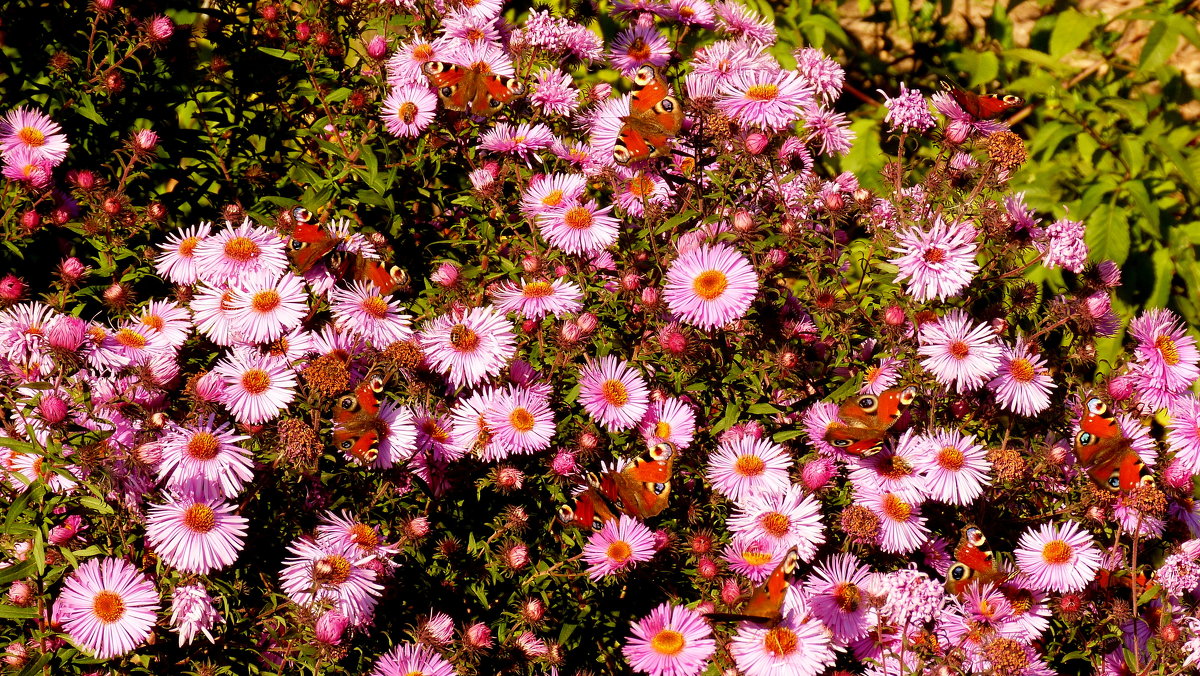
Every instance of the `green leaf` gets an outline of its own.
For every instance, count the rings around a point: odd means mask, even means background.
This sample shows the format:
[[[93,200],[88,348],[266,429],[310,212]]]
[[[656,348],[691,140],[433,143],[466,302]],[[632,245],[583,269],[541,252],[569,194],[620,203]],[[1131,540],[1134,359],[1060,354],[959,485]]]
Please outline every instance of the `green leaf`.
[[[296,61],[300,58],[299,54],[275,48],[263,47],[258,47],[258,50],[268,55],[288,61]]]
[[[7,568],[0,569],[0,584],[6,584],[32,575],[34,571],[34,562],[28,559]]]
[[[1049,55],[1055,59],[1059,59],[1088,40],[1092,31],[1101,21],[1100,17],[1086,16],[1071,8],[1059,13],[1055,17],[1049,44]]]
[[[712,429],[711,434],[717,434],[731,427],[738,422],[741,414],[741,407],[735,403],[730,402],[726,404],[724,415],[716,424]]]
[[[38,612],[36,607],[29,607],[27,608],[14,606],[6,604],[0,604],[0,618],[9,619],[32,619],[37,617]]]
[[[772,438],[775,442],[780,443],[799,437],[804,434],[804,430],[794,429],[792,430],[788,430],[775,433]]]
[[[114,513],[112,506],[106,501],[94,497],[88,496],[80,499],[80,503],[84,506],[92,510],[101,514],[110,514]]]
[[[907,26],[911,16],[911,5],[909,0],[893,0],[893,6],[894,12],[898,26]]]
[[[1200,191],[1200,185],[1191,166],[1177,149],[1168,143],[1164,143],[1160,136],[1151,140],[1152,144],[1167,161],[1175,166],[1180,175],[1194,191]]]
[[[1172,253],[1169,249],[1161,248],[1154,251],[1152,256],[1154,275],[1154,284],[1150,295],[1145,302],[1145,307],[1165,307],[1170,298],[1171,287],[1175,272],[1175,261]]]
[[[1119,265],[1125,262],[1129,254],[1130,242],[1129,226],[1125,218],[1121,218],[1123,211],[1109,203],[1098,206],[1086,220],[1085,239],[1093,260],[1111,259]]]
[[[747,408],[748,413],[758,415],[765,415],[782,413],[782,410],[769,403],[755,403]]]

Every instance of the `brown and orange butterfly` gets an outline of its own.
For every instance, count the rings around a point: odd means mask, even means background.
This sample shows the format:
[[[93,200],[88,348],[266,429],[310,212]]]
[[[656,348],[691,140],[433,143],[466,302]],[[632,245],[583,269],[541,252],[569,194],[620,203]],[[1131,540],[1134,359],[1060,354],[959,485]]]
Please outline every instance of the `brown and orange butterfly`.
[[[977,94],[947,82],[942,82],[943,87],[963,110],[973,117],[979,120],[989,120],[994,119],[1005,113],[1025,105],[1025,101],[1019,97],[1012,95]]]
[[[444,107],[448,110],[466,112],[480,116],[492,115],[525,92],[525,87],[514,78],[494,73],[486,63],[480,62],[468,67],[446,62],[429,61],[422,66],[423,72],[435,88]]]
[[[669,500],[673,467],[677,450],[672,444],[664,442],[655,445],[639,458],[620,468],[589,476],[587,488],[577,496],[574,506],[563,505],[559,511],[559,519],[567,524],[585,528],[597,528],[623,514],[642,519],[656,516],[666,508]]]
[[[773,626],[782,620],[784,603],[787,590],[790,586],[799,566],[799,555],[797,547],[793,547],[786,552],[782,561],[760,586],[755,589],[748,601],[739,613],[707,613],[704,617],[717,621],[746,621]]]
[[[387,423],[379,416],[380,406],[378,398],[384,390],[384,379],[378,375],[369,374],[358,384],[353,393],[339,398],[333,416],[335,425],[333,435],[334,445],[338,450],[351,456],[362,464],[370,464],[378,458],[380,440],[387,432]]]
[[[347,279],[368,282],[374,285],[382,295],[389,295],[409,282],[409,275],[397,266],[387,264],[382,261],[357,254],[337,250],[341,239],[325,228],[307,219],[301,220],[303,213],[297,216],[297,224],[292,232],[288,250],[289,258],[298,273],[305,274],[318,263],[324,262],[331,275],[336,279]]]
[[[1128,492],[1141,485],[1153,485],[1153,478],[1136,452],[1131,448],[1131,441],[1122,431],[1116,419],[1111,415],[1106,404],[1099,397],[1090,397],[1085,404],[1086,410],[1080,422],[1080,430],[1075,439],[1075,452],[1081,464],[1091,479],[1100,487],[1112,492]]]
[[[838,413],[840,424],[829,425],[823,439],[833,446],[849,454],[859,456],[868,455],[878,452],[891,427],[896,423],[916,398],[916,387],[889,389],[879,395],[861,394],[841,404]]]
[[[953,552],[954,560],[948,569],[945,584],[946,590],[960,597],[965,593],[967,585],[973,581],[983,586],[990,583],[999,584],[1007,579],[1008,575],[997,568],[992,552],[987,548],[987,540],[981,529],[970,524],[963,528],[961,537]]]
[[[684,115],[683,107],[678,99],[670,94],[669,86],[657,68],[645,63],[636,70],[633,79],[636,88],[633,93],[629,115],[621,117],[623,124],[613,151],[613,158],[620,164],[669,154],[671,150],[671,139],[681,131]]]

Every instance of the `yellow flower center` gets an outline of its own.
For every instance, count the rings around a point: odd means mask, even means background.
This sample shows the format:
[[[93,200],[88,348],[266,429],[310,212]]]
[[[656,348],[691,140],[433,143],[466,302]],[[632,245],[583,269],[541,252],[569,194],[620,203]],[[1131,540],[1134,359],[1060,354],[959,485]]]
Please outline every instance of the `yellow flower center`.
[[[765,469],[765,463],[759,456],[753,455],[742,455],[737,458],[734,467],[734,471],[739,474],[746,477],[753,477],[761,475]]]
[[[748,88],[745,95],[747,99],[754,101],[771,101],[776,99],[779,94],[779,90],[778,86],[772,83],[766,83],[753,85]]]
[[[113,338],[123,346],[137,349],[141,349],[145,347],[147,342],[145,337],[137,332],[127,328],[124,328],[117,331]]]
[[[1014,359],[1010,364],[1010,372],[1014,380],[1020,383],[1027,383],[1032,382],[1036,374],[1034,367],[1031,362],[1025,359]]]
[[[244,390],[248,393],[254,395],[259,395],[266,391],[270,387],[271,381],[269,374],[265,371],[257,368],[248,369],[248,370],[242,374],[241,383]]]
[[[616,563],[621,564],[628,560],[632,555],[632,550],[629,544],[623,541],[619,540],[610,544],[607,549],[606,554],[609,559]]]
[[[938,464],[943,468],[952,471],[959,471],[965,464],[965,457],[962,451],[954,446],[946,446],[941,449],[937,457]]]
[[[372,295],[362,300],[360,305],[363,311],[374,319],[378,320],[386,318],[389,310],[387,301],[378,295]]]
[[[217,456],[220,446],[218,438],[213,433],[203,431],[195,433],[188,442],[187,447],[187,453],[191,458],[204,461],[211,460]]]
[[[398,118],[406,124],[411,124],[414,122],[418,109],[414,102],[406,101],[398,108],[397,113]]]
[[[513,428],[520,432],[525,433],[531,431],[534,427],[534,417],[525,407],[519,407],[514,409],[510,415],[509,421]]]
[[[661,439],[668,439],[672,433],[672,427],[668,422],[660,420],[656,422],[653,435]]]
[[[790,526],[790,519],[784,514],[777,512],[769,512],[760,518],[760,523],[764,531],[776,538],[781,538],[789,532]]]
[[[1061,565],[1068,562],[1072,559],[1073,549],[1069,544],[1062,540],[1054,540],[1049,542],[1044,546],[1042,555],[1045,562],[1049,564]]]
[[[184,512],[183,519],[183,524],[192,531],[198,533],[207,533],[215,527],[215,514],[213,510],[205,504],[195,503]]]
[[[1180,357],[1178,349],[1174,340],[1170,337],[1166,335],[1159,335],[1155,341],[1155,346],[1161,353],[1165,362],[1169,365],[1175,365],[1179,363]]]
[[[461,352],[469,352],[475,350],[481,340],[478,334],[464,324],[458,324],[453,327],[450,333],[450,341],[452,346],[457,350]]]
[[[198,237],[188,237],[179,243],[177,250],[178,255],[182,257],[189,258],[193,257],[195,248],[199,244],[200,240]]]
[[[277,291],[270,289],[255,293],[252,299],[251,306],[254,311],[260,313],[267,313],[278,307],[281,303],[281,297]]]
[[[259,247],[251,238],[241,236],[231,238],[225,245],[224,252],[226,257],[235,261],[242,262],[248,261],[260,255],[261,251]]]
[[[843,583],[835,584],[832,594],[836,604],[841,611],[851,613],[857,610],[861,601],[861,593],[858,587],[851,583]]]
[[[954,341],[947,347],[950,356],[956,359],[961,360],[965,359],[970,353],[970,349],[968,345],[961,341]]]
[[[683,634],[677,631],[669,629],[662,629],[651,639],[651,647],[658,653],[662,655],[671,656],[677,655],[683,650],[685,643]]]
[[[542,281],[535,281],[527,284],[522,291],[522,295],[527,298],[542,298],[551,296],[554,292],[552,284]]]
[[[562,203],[564,196],[563,190],[555,189],[546,194],[541,200],[542,205],[553,207]]]
[[[162,331],[165,325],[165,321],[162,317],[155,315],[146,315],[140,319],[141,324],[155,331]]]
[[[372,549],[378,546],[379,542],[379,538],[374,529],[364,524],[357,523],[349,530],[350,540],[363,549]]]
[[[580,206],[570,208],[566,211],[563,217],[564,224],[568,227],[575,230],[582,230],[590,228],[593,222],[592,214],[586,207]]]
[[[601,386],[601,393],[603,397],[609,404],[617,407],[621,407],[627,404],[629,400],[628,390],[621,381],[614,379],[604,380]]]
[[[794,632],[785,627],[776,627],[768,632],[763,640],[763,646],[766,651],[777,657],[786,657],[796,652],[799,643],[798,638]]]
[[[883,511],[886,516],[897,522],[904,522],[908,520],[911,515],[913,510],[912,506],[902,500],[894,494],[889,493],[883,497],[882,505]]]
[[[125,615],[125,605],[121,596],[115,592],[108,590],[102,590],[93,597],[92,605],[93,615],[102,622],[106,624],[115,623]]]
[[[728,286],[728,280],[725,274],[718,270],[706,270],[695,277],[692,284],[693,290],[699,297],[706,301],[711,301],[722,295]]]
[[[935,264],[943,262],[946,260],[946,252],[939,248],[934,247],[929,249],[924,253],[923,257],[926,262],[931,264]]]

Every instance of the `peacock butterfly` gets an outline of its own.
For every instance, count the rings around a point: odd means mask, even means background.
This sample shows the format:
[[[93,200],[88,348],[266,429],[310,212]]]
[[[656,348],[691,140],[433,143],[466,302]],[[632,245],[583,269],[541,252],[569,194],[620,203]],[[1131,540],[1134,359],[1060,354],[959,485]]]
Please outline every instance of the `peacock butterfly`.
[[[676,449],[672,444],[664,442],[655,445],[639,458],[618,468],[588,477],[588,487],[578,495],[574,507],[563,505],[559,511],[559,519],[569,525],[597,528],[623,514],[642,519],[655,516],[662,512],[668,504]]]
[[[677,135],[682,127],[684,112],[680,100],[671,95],[668,85],[658,69],[645,63],[636,70],[633,79],[636,88],[633,93],[629,114],[621,118],[623,123],[612,154],[616,162],[623,164],[638,160],[667,155],[671,149],[671,138]]]
[[[947,591],[960,597],[965,593],[967,585],[973,581],[983,585],[991,583],[999,584],[1007,579],[1007,574],[997,569],[992,552],[987,549],[987,540],[981,529],[974,525],[968,525],[963,528],[961,537],[953,552],[954,561],[948,569],[945,584]]]
[[[1024,99],[1013,95],[1009,95],[977,94],[944,81],[942,85],[959,106],[967,113],[978,120],[989,120],[994,119],[1005,113],[1025,105]]]
[[[705,618],[717,621],[746,621],[773,626],[778,624],[782,619],[784,602],[786,598],[786,593],[799,566],[799,555],[797,547],[793,547],[787,551],[781,562],[759,587],[755,589],[748,601],[739,613],[706,613]]]
[[[409,283],[410,279],[407,273],[399,267],[356,253],[338,251],[337,246],[343,241],[332,232],[311,221],[298,219],[291,236],[288,252],[292,264],[300,274],[306,273],[318,263],[323,261],[333,278],[368,282],[374,285],[382,295],[388,295]]]
[[[1090,397],[1086,403],[1086,410],[1080,422],[1080,430],[1075,438],[1075,453],[1090,478],[1100,487],[1112,492],[1128,492],[1141,485],[1153,485],[1153,477],[1131,445],[1131,441],[1122,431],[1116,419],[1109,413],[1107,405],[1098,397]]]
[[[916,398],[916,389],[912,387],[890,389],[879,395],[861,394],[841,404],[838,412],[839,422],[828,427],[824,436],[825,441],[849,454],[859,456],[872,454],[879,450],[888,432]]]
[[[363,464],[369,464],[375,461],[378,456],[378,448],[380,440],[387,432],[387,426],[379,414],[380,406],[377,396],[383,392],[384,382],[381,376],[368,374],[358,385],[353,393],[339,398],[333,416],[335,425],[333,434],[334,446],[339,450],[353,457]]]
[[[312,221],[310,212],[302,207],[298,207],[293,210],[293,217],[296,221],[288,247],[288,255],[293,265],[300,274],[306,273],[335,249],[339,242],[339,238],[318,224]]]
[[[446,62],[430,61],[422,66],[423,72],[435,88],[444,107],[449,110],[467,112],[480,116],[487,116],[496,113],[505,104],[524,94],[526,88],[514,78],[493,73],[487,63],[479,62],[467,67]]]

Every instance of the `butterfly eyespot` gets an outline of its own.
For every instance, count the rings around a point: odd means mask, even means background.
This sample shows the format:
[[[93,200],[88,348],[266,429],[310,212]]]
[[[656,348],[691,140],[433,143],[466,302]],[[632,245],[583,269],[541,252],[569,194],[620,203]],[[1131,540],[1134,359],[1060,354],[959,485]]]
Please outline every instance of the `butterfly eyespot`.
[[[656,495],[661,495],[666,492],[669,488],[669,484],[665,483],[646,483],[645,485],[650,491]]]
[[[845,439],[835,439],[830,443],[835,447],[839,448],[843,448],[847,447],[851,445],[851,440]]]
[[[878,401],[876,397],[869,395],[860,398],[857,403],[860,408],[867,414],[874,413],[877,409],[878,405]]]
[[[656,461],[664,461],[670,458],[674,455],[675,448],[672,444],[663,442],[665,443],[659,443],[652,447],[649,452],[650,457]]]
[[[1119,472],[1114,472],[1114,475],[1109,478],[1106,484],[1107,488],[1112,491],[1119,491],[1121,488]]]
[[[1094,397],[1087,401],[1086,407],[1089,413],[1099,416],[1104,415],[1107,410],[1106,404],[1100,398]]]
[[[574,511],[570,506],[564,505],[558,509],[558,517],[560,521],[566,524],[572,523],[575,519]]]
[[[781,567],[783,571],[786,575],[790,575],[797,569],[799,561],[799,555],[796,549],[790,549],[787,553]]]
[[[384,383],[382,377],[374,376],[371,380],[369,384],[370,389],[377,394],[383,392],[384,388]]]
[[[1080,431],[1076,438],[1076,445],[1081,446],[1087,446],[1093,444],[1095,441],[1095,437],[1091,434],[1085,431]]]
[[[339,449],[345,451],[349,451],[354,445],[354,440],[348,439],[339,444]]]
[[[604,524],[603,520],[598,516],[593,516],[592,528],[595,530],[600,530],[603,528]]]
[[[899,399],[901,405],[906,406],[910,405],[915,400],[917,392],[915,387],[906,387],[901,393]]]
[[[308,247],[310,244],[297,240],[292,240],[289,245],[290,249],[294,251],[300,251]]]
[[[971,575],[971,571],[965,564],[959,563],[955,563],[948,569],[948,578],[953,581],[962,581],[968,579]]]
[[[677,104],[672,97],[667,97],[653,107],[656,113],[671,113],[677,108]]]
[[[646,86],[656,78],[656,71],[654,67],[648,64],[644,64],[638,68],[633,78],[634,83],[640,86]]]
[[[632,158],[632,154],[627,148],[622,145],[614,146],[613,155],[615,161],[621,164],[627,164]]]
[[[966,535],[968,542],[978,547],[982,545],[986,542],[986,538],[980,529],[972,527],[967,530]]]
[[[372,448],[363,454],[362,459],[365,463],[371,463],[375,461],[378,457],[378,448]]]
[[[525,85],[514,80],[510,80],[505,86],[513,95],[518,96],[523,95],[526,90]]]
[[[455,91],[455,87],[447,86],[440,89],[441,95],[445,97],[452,97]]]
[[[1140,477],[1139,484],[1144,487],[1153,486],[1155,482],[1152,475],[1147,474]]]
[[[428,75],[435,75],[445,71],[445,64],[439,62],[431,61],[423,64],[422,69],[423,72]]]
[[[312,216],[310,211],[303,207],[296,207],[292,209],[291,214],[294,220],[300,223],[306,223],[310,221]]]
[[[347,395],[340,398],[337,405],[343,410],[349,411],[354,410],[357,406],[357,400],[352,396]]]
[[[1010,105],[1019,105],[1024,102],[1022,98],[1015,95],[1004,95],[1002,98],[1003,102]]]

